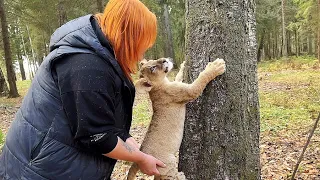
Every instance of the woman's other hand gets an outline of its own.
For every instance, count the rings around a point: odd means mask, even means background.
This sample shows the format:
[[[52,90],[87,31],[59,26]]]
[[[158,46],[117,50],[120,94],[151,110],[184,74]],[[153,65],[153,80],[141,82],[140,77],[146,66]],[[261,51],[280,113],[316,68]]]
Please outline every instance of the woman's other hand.
[[[140,169],[143,173],[151,176],[152,175],[160,175],[159,171],[158,171],[157,167],[160,167],[164,168],[167,166],[164,163],[152,156],[147,154],[144,154],[144,158],[141,159],[141,161],[136,162]]]

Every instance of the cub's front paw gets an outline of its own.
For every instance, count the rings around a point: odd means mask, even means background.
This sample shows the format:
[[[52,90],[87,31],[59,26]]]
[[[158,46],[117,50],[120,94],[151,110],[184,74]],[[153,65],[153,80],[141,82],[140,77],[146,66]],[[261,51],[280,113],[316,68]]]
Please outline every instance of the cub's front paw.
[[[209,63],[208,64],[206,67],[205,71],[211,74],[214,74],[216,76],[220,75],[224,73],[226,68],[225,63],[226,62],[222,59],[219,59],[219,58],[214,61]]]

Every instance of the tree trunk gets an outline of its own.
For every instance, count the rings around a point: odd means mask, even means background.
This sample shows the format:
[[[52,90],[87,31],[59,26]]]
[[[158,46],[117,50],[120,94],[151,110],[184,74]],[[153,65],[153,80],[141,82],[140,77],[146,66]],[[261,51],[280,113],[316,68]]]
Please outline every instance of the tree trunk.
[[[0,97],[4,97],[7,96],[9,91],[6,83],[4,75],[1,68],[0,69]]]
[[[312,49],[312,39],[310,31],[309,33],[307,41],[308,39],[308,46],[307,44],[308,51],[308,55],[312,55],[313,54],[312,51],[313,47]]]
[[[318,27],[318,39],[317,43],[318,49],[317,56],[319,63],[320,61],[320,27]],[[319,7],[320,5],[320,0],[319,1]],[[320,18],[320,13],[319,16]]]
[[[285,15],[285,0],[282,0],[281,6],[282,12],[282,34],[283,32],[282,37],[282,56],[287,57],[288,55],[287,49],[286,34],[286,30]]]
[[[274,39],[274,35],[273,33],[271,37],[270,35],[270,53],[272,58],[275,58],[275,46]]]
[[[298,49],[298,56],[302,55],[301,54],[301,38],[298,32],[297,37],[297,41],[298,45],[297,43]]]
[[[67,22],[67,16],[65,6],[65,0],[59,0],[58,5],[58,12],[59,22],[59,26],[61,26]]]
[[[208,85],[202,96],[187,105],[185,129],[179,157],[180,158],[179,169],[185,173],[188,179],[197,180],[224,179],[237,180],[244,179],[249,180],[256,179],[260,179],[259,146],[259,107],[257,73],[257,44],[255,35],[255,5],[254,0],[231,0],[210,1],[188,0],[186,2],[186,64],[186,71],[188,75],[186,78],[189,83],[194,81],[199,74],[204,68],[207,63],[219,58],[225,59],[227,67],[226,73]]]
[[[19,38],[20,28],[19,30],[18,23],[20,22],[17,22],[17,26],[16,26],[14,31],[13,34],[14,32],[15,45],[17,61],[19,65],[20,72],[22,80],[22,81],[26,80],[26,76],[24,67],[23,62],[22,53],[22,49],[21,40]]]
[[[47,56],[49,53],[49,49],[47,47],[47,40],[44,34],[42,35],[43,37],[43,44],[44,52],[44,56]],[[42,61],[41,60],[41,62],[42,62]]]
[[[319,12],[318,16],[319,20],[318,18],[318,57],[317,55],[319,63],[320,61],[320,0],[318,0],[318,14]]]
[[[264,46],[264,42],[265,32],[263,29],[261,36],[258,48],[257,59],[258,63],[259,62],[261,61],[261,57],[262,53],[261,53]],[[270,41],[269,44],[272,44]]]
[[[291,41],[291,31],[287,31],[287,50],[288,56],[292,56]]]
[[[24,67],[23,62],[23,60],[20,50],[21,49],[17,50],[17,55],[18,61],[17,59],[18,62],[21,75],[22,81],[26,80],[26,76]]]
[[[278,59],[280,55],[279,46],[279,41],[278,37],[279,37],[278,31],[276,31],[275,35],[274,33],[275,41],[275,58],[277,58]]]
[[[30,67],[34,75],[36,73],[38,66],[36,59],[36,57],[33,46],[32,41],[32,40],[29,29],[28,24],[26,27],[28,35],[28,37],[30,45],[32,56],[32,63],[30,63],[31,65],[31,67]]]
[[[267,42],[264,46],[265,59],[269,60],[270,58],[271,51],[270,46],[270,42],[271,44],[270,39],[271,41],[270,36],[270,35],[271,34],[267,33]]]
[[[299,46],[298,31],[296,30],[294,31],[295,41],[295,50],[296,56],[299,56],[300,52],[299,51]]]
[[[33,77],[33,73],[31,67],[30,60],[28,54],[26,50],[26,48],[24,40],[23,33],[21,32],[20,31],[21,37],[23,48],[24,54],[26,58],[28,61],[28,67],[27,65],[28,68],[27,69],[29,70],[28,74],[29,72],[29,76],[30,80],[32,80],[34,76]]]
[[[102,0],[97,0],[97,8],[100,13],[102,13],[104,11],[103,4]]]
[[[4,1],[2,0],[0,0],[0,16],[1,20],[2,34],[4,46],[5,61],[6,65],[7,73],[7,77],[9,84],[10,91],[9,92],[9,97],[12,98],[17,97],[19,96],[16,85],[14,68],[13,67],[12,60],[11,47],[9,37],[8,27],[4,5]]]
[[[164,12],[163,12],[165,27],[166,43],[166,57],[170,57],[173,58],[173,59],[175,66],[177,65],[175,57],[174,48],[172,32],[170,21],[170,17],[167,3],[164,3],[163,6]]]

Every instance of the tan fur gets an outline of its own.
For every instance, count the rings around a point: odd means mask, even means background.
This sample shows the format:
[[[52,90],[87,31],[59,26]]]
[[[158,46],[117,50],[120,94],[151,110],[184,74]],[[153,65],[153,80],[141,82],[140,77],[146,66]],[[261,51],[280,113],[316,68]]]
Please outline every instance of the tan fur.
[[[167,65],[165,66],[163,62],[169,59],[162,58],[157,60],[151,60],[143,63],[140,72],[140,78],[136,84],[137,92],[149,92],[149,95],[152,102],[153,114],[147,133],[141,146],[141,151],[154,156],[166,164],[166,168],[158,168],[161,176],[154,178],[157,180],[182,180],[186,179],[183,173],[178,171],[176,165],[178,160],[175,156],[176,152],[178,152],[182,140],[186,109],[185,107],[186,103],[199,97],[208,83],[217,76],[225,72],[225,63],[223,59],[218,59],[208,64],[205,69],[192,84],[187,84],[182,82],[184,65],[183,63],[178,74],[173,82],[169,81],[166,76],[167,74],[166,70],[171,70]],[[130,169],[127,180],[133,180],[138,170],[138,167],[135,163]]]

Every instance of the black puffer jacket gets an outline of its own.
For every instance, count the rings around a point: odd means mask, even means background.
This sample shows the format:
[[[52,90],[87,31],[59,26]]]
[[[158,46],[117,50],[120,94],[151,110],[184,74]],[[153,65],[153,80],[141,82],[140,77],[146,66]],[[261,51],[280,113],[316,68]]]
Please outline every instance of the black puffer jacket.
[[[85,136],[95,135],[97,133],[112,132],[124,140],[130,135],[128,133],[131,125],[133,100],[135,92],[132,84],[124,75],[112,52],[112,48],[107,46],[106,39],[101,39],[101,30],[94,29],[92,24],[93,16],[88,15],[69,22],[57,30],[52,36],[50,46],[50,53],[41,65],[24,100],[12,124],[6,138],[6,142],[0,157],[0,179],[20,179],[27,180],[50,179],[64,180],[67,179],[109,179],[112,170],[116,161],[112,159],[102,156],[99,152],[91,151],[84,144],[77,141],[77,135],[81,134]],[[109,100],[108,110],[104,109],[106,116],[106,122],[94,122],[93,125],[101,128],[95,128],[96,132],[78,132],[75,124],[71,123],[73,117],[69,117],[68,110],[63,104],[67,104],[65,95],[71,96],[73,90],[78,91],[93,91],[96,93],[104,93]],[[84,82],[64,87],[60,87],[61,82],[57,79],[54,66],[57,62],[62,63],[65,57],[82,54],[90,55],[96,57],[95,62],[101,66],[101,77],[105,82],[97,84],[89,78]],[[98,106],[104,103],[97,101],[97,111],[92,111],[93,107],[88,107],[88,112],[77,112],[78,115],[77,120],[85,123],[79,126],[92,126],[92,123],[86,124],[86,119],[81,118],[91,115],[93,118],[100,112]],[[83,87],[90,87],[90,89],[80,89]]]

